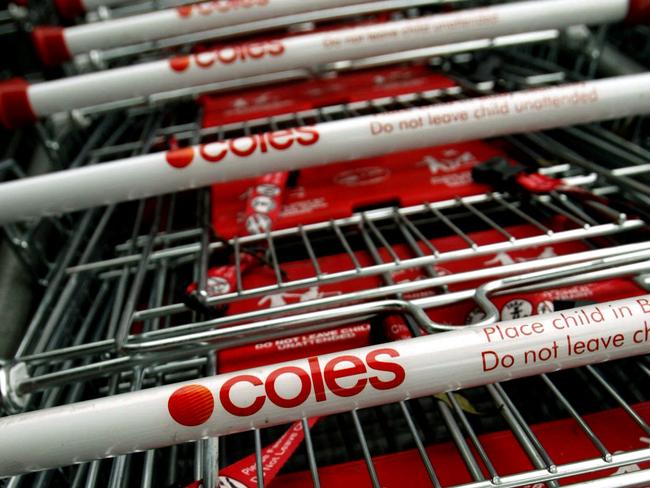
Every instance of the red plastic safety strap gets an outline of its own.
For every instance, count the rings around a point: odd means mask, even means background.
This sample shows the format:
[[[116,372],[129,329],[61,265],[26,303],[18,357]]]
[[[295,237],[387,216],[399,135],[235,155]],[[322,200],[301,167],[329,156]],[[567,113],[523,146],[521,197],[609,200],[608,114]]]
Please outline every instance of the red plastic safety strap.
[[[236,288],[237,273],[235,264],[229,264],[216,267],[209,269],[207,275],[207,292],[209,297],[218,296],[227,293]],[[240,253],[240,271],[242,274],[251,269],[259,260],[252,255],[247,253]],[[194,281],[185,289],[188,295],[194,293],[198,288],[198,284]]]
[[[263,479],[263,485],[267,486],[276,476],[302,442],[305,435],[301,420],[293,423],[281,437],[270,445],[261,450]],[[226,486],[244,486],[248,488],[257,488],[257,463],[255,453],[243,458],[235,463],[220,470],[218,480]],[[195,481],[186,486],[186,488],[197,488],[202,485],[202,481]],[[307,423],[310,429],[320,418],[314,417],[309,419]],[[228,484],[228,481],[236,482]]]
[[[516,178],[517,182],[528,191],[532,193],[546,193],[556,189],[564,185],[563,181],[538,173],[521,173]]]

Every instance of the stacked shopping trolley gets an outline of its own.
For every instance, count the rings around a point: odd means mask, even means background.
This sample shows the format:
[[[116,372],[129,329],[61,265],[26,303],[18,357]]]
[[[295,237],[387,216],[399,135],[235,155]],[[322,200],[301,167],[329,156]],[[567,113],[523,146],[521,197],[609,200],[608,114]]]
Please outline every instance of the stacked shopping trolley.
[[[650,73],[650,4],[644,0],[516,1],[448,0],[219,0],[209,1],[31,0],[0,5],[0,123],[0,355],[0,475],[5,486],[440,487],[650,487]]]

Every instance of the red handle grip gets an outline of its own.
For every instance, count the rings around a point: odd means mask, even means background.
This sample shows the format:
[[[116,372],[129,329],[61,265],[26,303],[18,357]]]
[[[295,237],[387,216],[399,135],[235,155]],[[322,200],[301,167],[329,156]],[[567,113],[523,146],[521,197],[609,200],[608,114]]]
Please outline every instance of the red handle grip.
[[[44,65],[50,67],[57,66],[71,59],[71,55],[66,44],[64,36],[64,29],[56,26],[37,26],[32,32],[32,41],[39,57]]]
[[[9,129],[15,129],[34,122],[37,118],[34,113],[28,98],[27,91],[29,85],[27,81],[21,78],[15,78],[0,82],[0,124]]]
[[[650,23],[650,0],[630,0],[630,5],[628,15],[626,19],[628,22],[641,24],[644,23]]]

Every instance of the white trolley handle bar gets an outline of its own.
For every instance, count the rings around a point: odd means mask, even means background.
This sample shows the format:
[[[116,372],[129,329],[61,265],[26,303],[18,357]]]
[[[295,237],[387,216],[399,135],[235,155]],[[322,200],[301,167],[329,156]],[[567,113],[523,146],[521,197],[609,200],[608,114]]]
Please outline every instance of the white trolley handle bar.
[[[55,113],[148,96],[158,93],[272,73],[308,68],[337,61],[358,59],[441,45],[527,32],[565,28],[577,24],[600,24],[621,21],[634,11],[634,6],[643,4],[644,12],[650,12],[650,1],[632,0],[532,0],[419,18],[310,34],[287,38],[236,45],[197,54],[141,64],[30,85],[15,79],[7,81],[8,88],[0,86],[0,119],[10,126]]]
[[[650,113],[650,74],[642,74],[519,92],[317,124],[312,126],[277,131],[202,145],[124,159],[93,166],[54,173],[0,184],[0,223],[57,214],[250,177],[271,172],[291,170],[417,148],[509,134],[527,132],[640,114]]]
[[[262,367],[178,384],[170,385],[12,416],[0,419],[0,476],[9,476],[248,430],[286,423],[304,417],[321,416],[445,392],[643,354],[650,352],[650,295],[639,297],[417,338]]]
[[[64,28],[51,26],[40,26],[35,28],[32,35],[37,51],[42,61],[49,65],[56,65],[69,60],[76,55],[98,49],[108,49],[137,43],[157,40],[289,15],[342,7],[368,2],[373,0],[311,0],[307,2],[300,0],[212,0],[199,3],[170,8],[94,23],[82,24]]]

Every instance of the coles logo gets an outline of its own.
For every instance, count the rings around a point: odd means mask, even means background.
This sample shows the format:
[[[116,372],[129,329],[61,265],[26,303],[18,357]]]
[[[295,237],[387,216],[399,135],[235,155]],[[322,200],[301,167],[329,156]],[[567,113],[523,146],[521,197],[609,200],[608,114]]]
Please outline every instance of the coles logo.
[[[245,158],[257,153],[263,154],[276,151],[285,151],[295,145],[310,146],[318,142],[320,136],[318,131],[311,127],[302,127],[293,129],[282,130],[232,139],[226,141],[200,145],[198,149],[202,159],[211,163],[221,162],[229,154],[241,158]],[[188,166],[193,162],[195,155],[195,149],[191,147],[169,150],[165,156],[167,161],[172,167],[180,169]]]
[[[212,1],[202,2],[191,5],[185,5],[177,7],[176,10],[178,14],[181,18],[190,18],[193,14],[204,15],[209,15],[213,13],[228,13],[235,10],[248,9],[254,7],[261,7],[269,4],[269,0],[214,0]]]
[[[179,388],[168,399],[168,409],[171,416],[177,423],[186,426],[198,426],[208,421],[214,410],[216,396],[225,411],[234,416],[245,417],[253,415],[259,411],[268,403],[281,408],[295,408],[305,403],[313,395],[315,402],[324,402],[333,396],[340,397],[353,397],[368,388],[380,391],[394,389],[404,382],[406,374],[404,368],[390,359],[399,357],[398,351],[391,348],[380,348],[369,352],[362,358],[352,355],[339,355],[322,364],[317,357],[307,358],[307,367],[292,365],[281,366],[273,370],[264,378],[254,374],[241,374],[233,376],[224,382],[217,391],[213,392],[201,385],[190,385]],[[233,389],[237,389],[237,395],[233,395]]]
[[[190,68],[192,62],[199,68],[208,69],[217,63],[225,65],[229,65],[238,62],[254,61],[267,57],[276,57],[284,54],[285,48],[281,41],[277,40],[265,41],[255,42],[209,50],[188,56],[178,56],[169,59],[169,63],[172,70],[178,72],[183,72]]]

